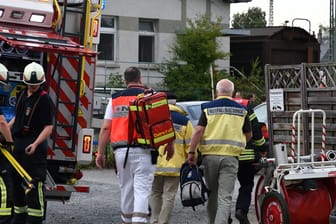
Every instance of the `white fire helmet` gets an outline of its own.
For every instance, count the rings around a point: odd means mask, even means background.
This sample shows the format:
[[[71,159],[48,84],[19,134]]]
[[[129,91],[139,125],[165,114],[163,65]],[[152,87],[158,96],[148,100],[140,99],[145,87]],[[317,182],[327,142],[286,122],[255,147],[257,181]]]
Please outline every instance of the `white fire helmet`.
[[[23,82],[28,85],[40,85],[44,83],[46,81],[43,67],[39,64],[35,62],[33,62],[29,64],[24,68],[23,77]]]
[[[4,65],[0,63],[0,84],[7,85],[8,83],[8,69]]]

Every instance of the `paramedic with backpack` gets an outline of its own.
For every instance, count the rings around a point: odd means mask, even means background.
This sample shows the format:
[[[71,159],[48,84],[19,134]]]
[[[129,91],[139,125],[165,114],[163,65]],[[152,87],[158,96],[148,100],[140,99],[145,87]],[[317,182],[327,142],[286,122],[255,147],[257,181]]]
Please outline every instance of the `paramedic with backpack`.
[[[12,224],[42,224],[45,212],[44,183],[46,179],[47,169],[47,150],[48,146],[47,139],[51,135],[53,127],[53,109],[50,97],[40,86],[46,81],[43,67],[39,64],[32,62],[25,67],[23,74],[23,82],[28,86],[19,93],[16,105],[15,116],[10,122],[11,127],[14,140],[14,156],[18,162],[30,175],[33,179],[34,188],[26,194],[22,186],[22,177],[16,172],[13,173],[14,194],[14,215]]]
[[[257,162],[260,158],[266,156],[267,153],[266,142],[262,134],[261,128],[259,122],[253,109],[250,101],[246,99],[239,98],[232,98],[237,102],[246,107],[248,111],[248,115],[251,123],[252,131],[253,135],[251,140],[247,142],[246,148],[239,157],[239,162],[238,179],[240,186],[238,195],[236,203],[235,213],[235,217],[239,220],[240,224],[250,224],[247,216],[251,202],[251,196],[254,184],[254,177],[258,170],[253,164]]]
[[[8,160],[1,154],[0,157],[0,181],[1,185],[0,190],[0,199],[4,205],[0,209],[0,224],[9,224],[11,219],[12,207],[12,187],[11,172],[12,168]],[[1,144],[6,144],[3,142],[13,143],[13,141],[10,130],[5,117],[0,109],[0,122]],[[1,85],[6,85],[8,78],[8,71],[6,67],[2,64],[0,64],[0,81]]]
[[[112,99],[110,100],[105,112],[104,121],[100,130],[98,148],[98,152],[96,160],[96,164],[98,168],[103,168],[105,164],[105,149],[109,140],[114,151],[114,156],[116,164],[117,173],[121,190],[121,215],[122,223],[147,223],[149,199],[154,176],[155,166],[152,162],[152,150],[143,146],[134,144],[128,147],[129,101],[136,99],[137,95],[144,93],[145,87],[141,81],[141,74],[139,69],[135,67],[128,67],[124,73],[124,77],[127,87],[126,89],[112,95]],[[173,154],[173,150],[167,151],[167,159],[170,159]],[[124,167],[125,157],[127,156],[127,162]]]
[[[173,157],[168,162],[164,155],[164,146],[160,146],[156,170],[153,183],[151,197],[151,217],[150,224],[168,224],[174,204],[176,192],[178,191],[180,170],[183,163],[187,160],[191,137],[193,130],[192,122],[186,117],[187,113],[179,107],[175,106],[176,100],[176,95],[171,93],[167,93],[167,96],[175,133],[176,138],[174,142],[175,152]]]
[[[247,141],[251,139],[252,135],[251,126],[246,108],[231,99],[234,89],[234,83],[227,79],[222,79],[217,83],[216,88],[217,97],[215,100],[201,104],[201,115],[192,137],[188,160],[190,165],[195,164],[195,157],[194,153],[198,144],[200,144],[200,150],[203,156],[202,164],[204,167],[204,176],[210,192],[207,205],[207,209],[209,224],[225,224],[229,221],[233,193],[238,170],[238,157],[244,149]]]

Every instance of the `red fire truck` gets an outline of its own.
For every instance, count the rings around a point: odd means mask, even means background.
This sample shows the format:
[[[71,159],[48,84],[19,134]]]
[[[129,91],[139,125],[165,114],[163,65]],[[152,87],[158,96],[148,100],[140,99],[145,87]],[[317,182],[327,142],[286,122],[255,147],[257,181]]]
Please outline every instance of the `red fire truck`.
[[[9,121],[13,116],[17,97],[17,93],[23,88],[22,73],[25,66],[32,61],[42,64],[46,73],[46,84],[45,88],[52,100],[55,109],[54,130],[49,139],[48,156],[48,170],[46,199],[69,200],[72,192],[89,192],[88,186],[77,186],[75,181],[82,176],[77,164],[89,164],[92,159],[93,131],[90,127],[93,107],[93,98],[95,78],[96,54],[92,42],[99,26],[97,22],[101,12],[101,4],[99,0],[95,2],[88,0],[18,0],[12,1],[0,0],[0,62],[7,66],[10,78],[9,85],[0,90],[0,107]]]

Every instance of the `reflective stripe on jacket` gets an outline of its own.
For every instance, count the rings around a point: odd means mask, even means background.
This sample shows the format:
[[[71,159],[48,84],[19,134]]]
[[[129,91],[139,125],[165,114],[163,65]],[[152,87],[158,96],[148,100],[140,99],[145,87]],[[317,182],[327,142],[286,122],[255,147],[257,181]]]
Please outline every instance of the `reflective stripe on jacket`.
[[[174,141],[174,145],[175,151],[173,157],[168,161],[166,160],[166,156],[164,153],[164,149],[166,145],[159,147],[159,153],[155,175],[166,176],[179,176],[181,167],[183,163],[187,160],[193,128],[192,124],[189,119],[185,116],[186,112],[178,107],[174,105],[169,104],[170,109],[173,122],[176,139]]]
[[[251,162],[255,160],[256,158],[256,153],[259,153],[263,147],[266,142],[265,138],[263,137],[260,125],[256,115],[253,109],[249,106],[248,107],[248,113],[251,124],[252,130],[252,135],[253,133],[252,139],[248,142],[247,143],[245,150],[243,151],[239,157],[239,160],[242,161],[247,162],[247,161]]]
[[[201,151],[203,155],[218,155],[239,156],[244,149],[246,145],[246,137],[243,131],[244,122],[247,115],[247,111],[245,107],[234,101],[229,97],[218,97],[216,100],[202,104],[201,107],[204,112],[207,119],[207,125],[204,132],[200,145]]]
[[[112,147],[122,146],[126,146],[128,143],[128,133],[129,111],[129,104],[131,100],[136,98],[138,94],[144,93],[144,88],[139,87],[133,88],[128,88],[124,90],[112,95],[112,114],[113,112],[111,123],[111,133],[110,138]]]

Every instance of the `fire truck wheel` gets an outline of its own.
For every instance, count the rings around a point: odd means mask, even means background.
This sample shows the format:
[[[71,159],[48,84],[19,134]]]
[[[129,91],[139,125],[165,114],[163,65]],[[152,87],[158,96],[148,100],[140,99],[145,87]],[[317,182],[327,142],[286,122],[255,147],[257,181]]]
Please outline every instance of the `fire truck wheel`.
[[[260,211],[261,209],[261,223],[266,224],[289,224],[290,222],[289,210],[287,205],[282,195],[277,192],[269,192],[267,193],[266,193],[262,201]]]

